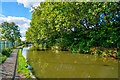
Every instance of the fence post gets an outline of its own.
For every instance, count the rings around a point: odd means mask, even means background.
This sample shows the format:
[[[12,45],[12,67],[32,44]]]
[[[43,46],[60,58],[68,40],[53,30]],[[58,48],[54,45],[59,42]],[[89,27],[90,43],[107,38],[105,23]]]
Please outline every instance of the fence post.
[[[8,42],[8,48],[10,48],[10,42]]]
[[[9,45],[8,41],[5,41],[5,48],[8,48],[9,46]]]
[[[5,41],[5,48],[7,48],[7,43],[6,42],[8,41]]]
[[[4,47],[5,49],[5,42],[1,42],[2,47],[1,45],[2,50]]]
[[[13,41],[12,43],[12,47],[15,45]]]
[[[9,42],[9,46],[11,49],[12,45],[12,42]]]

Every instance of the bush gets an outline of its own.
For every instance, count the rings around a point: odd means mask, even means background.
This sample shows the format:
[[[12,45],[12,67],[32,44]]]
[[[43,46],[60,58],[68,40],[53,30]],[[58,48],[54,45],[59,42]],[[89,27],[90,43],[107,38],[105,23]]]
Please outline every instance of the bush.
[[[2,61],[2,54],[0,52],[0,64]]]
[[[5,49],[2,49],[2,53],[1,51],[2,55],[7,55],[8,52],[7,49],[3,48]]]
[[[1,50],[3,51],[0,53],[0,64],[4,62],[13,50],[14,49],[9,48],[5,48]]]
[[[2,55],[2,53],[0,53],[0,64],[4,62],[7,58],[7,56],[6,55]]]
[[[0,54],[0,58],[2,56],[1,52]]]
[[[1,51],[2,55],[4,55],[9,56],[12,51],[12,49],[10,48],[6,48],[2,49],[2,53]]]
[[[97,51],[98,56],[99,55],[103,54],[102,53],[102,52],[99,48]]]
[[[118,52],[118,56],[120,57],[120,52]]]

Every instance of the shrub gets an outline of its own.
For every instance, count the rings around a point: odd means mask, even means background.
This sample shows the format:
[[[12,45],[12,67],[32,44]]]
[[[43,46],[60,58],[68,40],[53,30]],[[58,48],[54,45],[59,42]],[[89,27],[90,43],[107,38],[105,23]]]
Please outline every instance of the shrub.
[[[2,56],[1,52],[0,54],[0,58]]]
[[[1,50],[3,51],[2,52],[1,51],[2,55],[7,55],[8,52],[5,48]]]
[[[2,55],[4,55],[9,56],[12,51],[12,49],[10,48],[6,48],[2,49],[2,53],[1,51]]]
[[[2,61],[2,54],[0,52],[0,64]]]
[[[103,54],[102,53],[102,52],[99,48],[97,51],[98,56],[99,55]]]
[[[2,53],[0,53],[0,64],[4,62],[7,58],[7,56],[6,55],[2,55]]]
[[[120,50],[118,50],[118,55],[120,58]]]

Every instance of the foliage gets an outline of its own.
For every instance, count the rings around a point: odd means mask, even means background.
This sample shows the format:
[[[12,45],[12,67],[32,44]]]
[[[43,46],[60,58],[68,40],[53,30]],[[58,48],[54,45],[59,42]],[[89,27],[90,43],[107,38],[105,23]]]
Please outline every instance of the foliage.
[[[17,64],[18,64],[17,71],[19,73],[23,73],[21,74],[27,78],[31,78],[30,73],[30,71],[28,69],[27,62],[26,62],[24,57],[22,55],[22,50],[23,46],[19,49],[18,53]]]
[[[47,43],[48,46],[54,46],[56,45],[63,49],[71,49],[71,51],[76,52],[78,52],[91,53],[90,48],[91,47],[97,47],[99,46],[109,48],[109,47],[120,48],[120,26],[119,20],[120,21],[119,11],[120,7],[120,2],[60,2],[62,3],[54,2],[41,2],[40,4],[37,8],[33,7],[32,16],[32,21],[30,24],[31,26],[26,33],[26,37],[27,41],[29,41],[38,44],[38,45],[42,43]],[[101,51],[99,50],[95,53],[101,54]]]
[[[4,62],[7,58],[7,56],[6,55],[2,55],[0,52],[0,64]]]
[[[21,42],[21,41],[20,37],[17,37],[16,42]]]
[[[8,23],[9,22],[4,22],[0,24],[0,28],[2,29],[1,32],[2,35],[1,36],[2,38],[8,40],[12,42],[14,42],[18,39],[16,38],[20,38],[21,37],[20,32],[19,28],[18,30],[18,24],[17,26],[14,22]]]
[[[8,56],[9,58],[9,56],[12,52],[14,49],[12,48],[5,48],[7,49],[2,49],[2,52],[0,54],[0,64],[4,62],[7,58]]]
[[[7,55],[7,56],[12,52],[11,48],[3,48],[1,53],[3,54],[1,55]]]
[[[99,48],[97,51],[98,56],[99,55],[103,54],[102,53],[102,52]]]

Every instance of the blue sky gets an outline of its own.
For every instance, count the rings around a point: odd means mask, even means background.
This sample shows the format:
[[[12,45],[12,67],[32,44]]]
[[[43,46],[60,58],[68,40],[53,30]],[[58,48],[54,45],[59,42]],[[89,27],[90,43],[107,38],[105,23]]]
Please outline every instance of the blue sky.
[[[21,38],[22,42],[23,41],[27,38],[25,38],[25,34],[27,30],[30,26],[30,24],[32,17],[32,12],[31,14],[32,7],[36,7],[41,4],[39,3],[45,1],[43,0],[0,0],[0,24],[6,21],[10,23],[10,22],[14,22],[15,24],[19,26],[20,32],[22,37]]]
[[[25,34],[27,30],[30,26],[31,18],[32,20],[32,15],[31,11],[32,9],[32,5],[34,7],[39,5],[39,4],[41,0],[39,0],[39,2],[37,2],[26,0],[2,0],[2,2],[0,2],[0,24],[6,21],[10,23],[11,22],[13,22],[19,26],[20,31],[22,38],[21,38],[23,42],[25,39]]]
[[[29,13],[30,8],[25,8],[23,4],[18,4],[18,2],[2,2],[2,14],[7,17],[8,16],[22,17],[24,17],[28,19],[31,19],[32,17],[32,15],[30,11]]]

